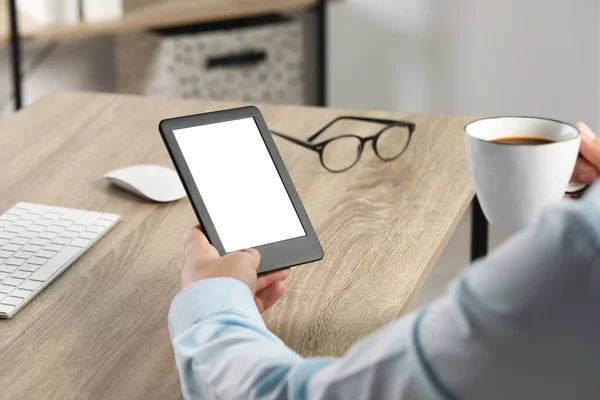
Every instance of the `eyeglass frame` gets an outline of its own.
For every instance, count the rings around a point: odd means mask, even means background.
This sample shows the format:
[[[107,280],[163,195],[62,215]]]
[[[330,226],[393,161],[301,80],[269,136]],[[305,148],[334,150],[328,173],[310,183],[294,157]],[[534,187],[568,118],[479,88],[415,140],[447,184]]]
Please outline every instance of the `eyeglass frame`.
[[[410,144],[413,134],[416,129],[416,124],[411,122],[406,121],[372,118],[349,116],[341,116],[336,118],[312,135],[306,140],[299,139],[276,131],[270,130],[272,134],[287,140],[308,149],[318,152],[321,164],[327,170],[333,173],[339,173],[347,171],[356,165],[359,161],[364,151],[365,146],[369,141],[373,141],[372,146],[375,153],[378,158],[385,162],[393,161],[403,155],[408,148]],[[327,144],[344,137],[351,137],[359,139],[360,143],[359,152],[353,164],[341,170],[335,170],[328,168],[323,159],[323,153]],[[337,122],[342,120],[350,120],[373,123],[382,124],[387,125],[374,135],[366,137],[351,134],[347,134],[334,137],[318,143],[311,143],[329,128]],[[396,126],[409,128],[409,137],[405,147],[399,154],[391,158],[385,158],[381,156],[377,150],[377,141],[382,134],[391,128]]]

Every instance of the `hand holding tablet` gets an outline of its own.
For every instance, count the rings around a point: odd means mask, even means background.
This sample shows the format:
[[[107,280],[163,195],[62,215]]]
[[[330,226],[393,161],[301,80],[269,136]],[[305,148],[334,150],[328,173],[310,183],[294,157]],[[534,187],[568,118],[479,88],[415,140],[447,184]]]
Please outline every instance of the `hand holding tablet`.
[[[189,116],[161,121],[159,128],[166,146],[180,177],[197,216],[209,240],[221,255],[255,247],[261,254],[260,273],[307,263],[319,260],[323,257],[323,250],[264,120],[258,109],[253,106],[236,109]]]

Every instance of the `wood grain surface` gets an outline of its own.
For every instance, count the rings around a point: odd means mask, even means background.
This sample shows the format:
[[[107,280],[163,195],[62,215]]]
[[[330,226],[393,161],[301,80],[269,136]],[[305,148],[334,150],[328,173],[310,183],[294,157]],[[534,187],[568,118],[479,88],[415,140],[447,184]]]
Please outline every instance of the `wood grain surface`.
[[[125,32],[149,29],[155,29],[192,24],[220,21],[257,16],[272,13],[282,13],[308,9],[317,5],[317,0],[168,0],[137,0],[125,8],[126,13],[123,19],[111,21],[90,23],[84,22],[69,25],[47,26],[40,26],[22,13],[21,37],[25,40],[41,41],[78,38],[91,36],[110,35]],[[0,10],[0,43],[8,43],[8,18],[6,8],[7,1],[1,1]]]
[[[160,119],[233,107],[239,104],[133,97],[103,94],[57,93],[46,97],[0,125],[0,211],[19,201],[24,201],[122,214],[122,222],[11,320],[0,320],[0,399],[173,399],[182,398],[167,328],[167,315],[171,300],[178,291],[183,235],[196,221],[188,200],[162,205],[147,203],[108,185],[101,176],[109,170],[144,162],[172,166],[157,129]],[[296,268],[287,284],[287,292],[281,301],[264,315],[270,329],[293,349],[306,356],[341,356],[353,343],[404,313],[446,244],[473,196],[463,148],[462,128],[468,119],[464,117],[415,115],[386,112],[351,111],[307,107],[260,105],[269,127],[303,138],[336,116],[347,114],[411,120],[418,125],[409,150],[396,161],[383,163],[367,148],[359,164],[346,173],[334,174],[322,170],[317,154],[277,138],[276,142],[323,245],[326,257],[319,263]],[[365,136],[378,127],[353,122],[344,129]]]

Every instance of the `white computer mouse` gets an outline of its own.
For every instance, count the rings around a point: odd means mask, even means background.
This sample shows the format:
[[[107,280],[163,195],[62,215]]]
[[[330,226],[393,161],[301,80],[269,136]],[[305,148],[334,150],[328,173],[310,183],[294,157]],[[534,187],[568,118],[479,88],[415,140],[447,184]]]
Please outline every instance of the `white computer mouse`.
[[[145,200],[157,202],[170,202],[178,200],[186,196],[186,193],[178,175],[174,170],[158,165],[134,165],[106,173],[104,176],[109,182]]]

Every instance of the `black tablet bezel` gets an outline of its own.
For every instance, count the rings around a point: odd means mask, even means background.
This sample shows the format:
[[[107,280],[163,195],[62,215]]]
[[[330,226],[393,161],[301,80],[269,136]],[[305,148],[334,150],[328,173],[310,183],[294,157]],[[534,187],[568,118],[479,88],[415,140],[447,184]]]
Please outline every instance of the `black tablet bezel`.
[[[198,189],[175,137],[174,131],[192,127],[249,118],[253,118],[257,126],[307,236],[305,236],[255,247],[261,254],[259,273],[267,272],[317,261],[323,258],[324,252],[304,207],[261,113],[258,108],[251,106],[239,108],[186,116],[162,120],[159,125],[159,130],[169,154],[182,182],[195,213],[209,241],[218,251],[221,256],[226,254],[219,236]]]

